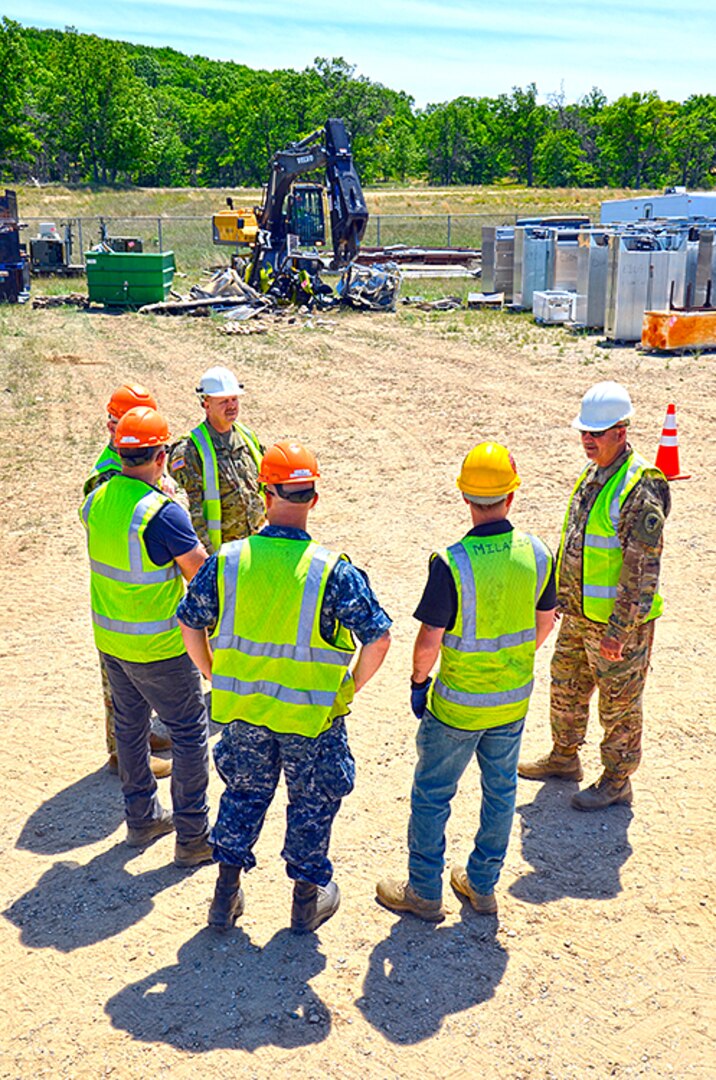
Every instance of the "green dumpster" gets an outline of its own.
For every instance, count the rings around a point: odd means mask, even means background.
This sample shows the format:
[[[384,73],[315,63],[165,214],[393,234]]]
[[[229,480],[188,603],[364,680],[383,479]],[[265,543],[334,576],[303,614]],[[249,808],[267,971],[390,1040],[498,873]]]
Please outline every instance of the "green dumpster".
[[[146,304],[160,302],[166,299],[172,286],[175,267],[174,253],[170,251],[158,253],[122,253],[111,251],[90,251],[85,254],[85,260],[90,302],[102,303],[106,306],[138,308]]]

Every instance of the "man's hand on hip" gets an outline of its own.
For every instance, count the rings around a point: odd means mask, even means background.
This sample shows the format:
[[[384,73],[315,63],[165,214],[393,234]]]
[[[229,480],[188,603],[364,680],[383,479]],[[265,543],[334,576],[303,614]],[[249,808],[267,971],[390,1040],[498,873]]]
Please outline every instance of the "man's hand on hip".
[[[600,655],[606,660],[614,662],[620,661],[623,657],[623,643],[612,638],[606,636],[602,638],[600,645]]]

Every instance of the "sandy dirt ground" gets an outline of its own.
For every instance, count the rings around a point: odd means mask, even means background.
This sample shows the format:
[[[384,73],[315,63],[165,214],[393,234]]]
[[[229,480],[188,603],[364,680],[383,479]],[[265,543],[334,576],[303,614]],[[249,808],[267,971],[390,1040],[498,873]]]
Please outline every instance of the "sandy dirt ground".
[[[468,314],[343,315],[331,329],[275,331],[263,338],[222,338],[214,321],[8,309],[0,311],[3,536],[1,677],[3,708],[0,923],[2,1077],[102,1077],[511,1078],[714,1077],[713,734],[716,360],[712,357],[654,358],[534,326],[523,317]],[[315,935],[298,939],[287,930],[291,891],[280,857],[285,799],[280,789],[257,848],[258,867],[246,878],[246,913],[233,933],[217,937],[204,926],[216,871],[174,869],[170,836],[141,853],[125,847],[119,783],[105,768],[99,676],[88,616],[88,571],[77,509],[81,485],[103,441],[104,405],[112,386],[130,377],[152,386],[177,435],[199,418],[192,387],[203,368],[216,361],[233,365],[247,386],[243,415],[265,442],[292,435],[316,449],[324,476],[312,534],[364,567],[394,623],[394,644],[382,671],[360,696],[348,725],[359,776],[335,824],[332,853],[344,899],[339,913]],[[378,877],[403,873],[415,726],[407,701],[414,619],[430,551],[462,536],[469,524],[453,483],[463,454],[485,436],[509,443],[523,477],[512,520],[555,545],[566,500],[582,462],[579,440],[569,426],[585,388],[603,377],[625,381],[637,405],[632,441],[653,456],[668,402],[677,403],[682,462],[694,479],[674,485],[663,572],[666,612],[658,627],[647,694],[644,761],[635,779],[635,805],[583,816],[570,809],[571,784],[520,782],[512,840],[499,889],[500,919],[478,917],[446,888],[449,917],[438,927],[388,913],[373,900]],[[464,864],[479,815],[477,768],[466,773],[448,829],[448,860]],[[526,758],[548,747],[548,669],[551,640],[541,652],[524,747]],[[598,724],[594,717],[584,755],[587,782],[599,775]],[[213,772],[209,797],[214,813],[222,786]],[[160,781],[162,799],[169,805],[169,781]]]

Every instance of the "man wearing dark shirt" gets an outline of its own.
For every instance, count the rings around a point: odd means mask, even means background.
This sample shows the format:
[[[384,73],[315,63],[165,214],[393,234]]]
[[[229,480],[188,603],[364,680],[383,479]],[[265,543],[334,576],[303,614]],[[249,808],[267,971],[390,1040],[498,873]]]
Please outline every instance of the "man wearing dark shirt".
[[[319,475],[315,456],[301,445],[284,441],[271,447],[262,459],[259,479],[265,484],[268,526],[256,535],[223,545],[198,573],[177,611],[188,652],[212,686],[212,719],[226,726],[213,755],[225,787],[212,837],[219,875],[208,921],[215,929],[229,930],[244,909],[240,874],[255,867],[254,847],[283,771],[288,794],[287,827],[282,855],[294,887],[291,926],[297,932],[312,932],[336,912],[341,898],[328,854],[332,824],[343,798],[352,791],[355,769],[344,722],[353,698],[379,668],[389,647],[391,621],[372,592],[366,575],[343,557],[313,542],[307,530],[308,515],[318,498],[314,483]],[[354,633],[362,646],[354,665]],[[207,630],[215,625],[217,630],[210,647]]]
[[[80,511],[87,533],[91,575],[91,606],[95,641],[105,664],[114,706],[119,772],[124,796],[128,846],[141,847],[176,828],[175,864],[191,867],[211,860],[212,852],[208,840],[208,739],[206,714],[199,676],[185,651],[175,612],[183,593],[182,576],[190,581],[207,557],[184,510],[158,489],[166,461],[167,424],[163,417],[150,407],[131,408],[119,421],[114,439],[122,461],[122,472],[90,492]],[[148,741],[151,708],[161,715],[171,734],[174,752],[172,787],[173,815],[162,809],[157,797],[157,784],[151,770]]]
[[[474,753],[481,771],[482,799],[479,829],[466,867],[451,870],[452,887],[480,914],[497,913],[494,891],[505,858],[515,806],[519,747],[532,688],[535,652],[553,628],[556,600],[553,559],[546,545],[535,536],[515,530],[506,517],[521,481],[510,453],[497,443],[482,443],[466,456],[457,483],[470,510],[473,527],[460,542],[432,556],[428,582],[414,616],[421,622],[414,649],[410,707],[421,721],[417,737],[418,758],[411,797],[411,814],[408,832],[409,880],[388,879],[377,883],[377,897],[385,907],[436,922],[443,919],[442,892],[446,824],[458,782]],[[440,666],[434,681],[429,675],[440,653]]]

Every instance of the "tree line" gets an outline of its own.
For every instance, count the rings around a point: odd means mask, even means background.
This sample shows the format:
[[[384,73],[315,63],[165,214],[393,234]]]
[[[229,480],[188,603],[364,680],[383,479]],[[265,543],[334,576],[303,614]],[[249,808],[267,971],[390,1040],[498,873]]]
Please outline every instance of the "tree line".
[[[422,178],[433,184],[487,184],[502,180],[549,187],[583,186],[660,187],[672,183],[707,189],[716,183],[716,95],[693,95],[682,102],[662,100],[655,91],[628,93],[610,102],[598,88],[571,105],[558,93],[541,104],[534,83],[495,97],[462,97],[418,109],[410,96],[359,75],[346,60],[319,58],[307,69],[266,71],[159,48],[112,41],[75,31],[36,30],[3,17],[0,24],[0,170],[3,179],[159,186],[256,186],[265,181],[270,155],[336,116],[344,119],[351,134],[356,166],[364,184]]]

